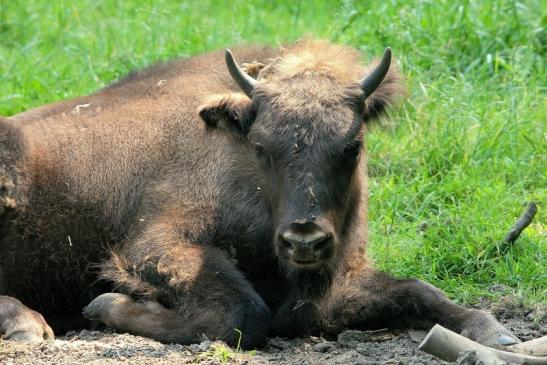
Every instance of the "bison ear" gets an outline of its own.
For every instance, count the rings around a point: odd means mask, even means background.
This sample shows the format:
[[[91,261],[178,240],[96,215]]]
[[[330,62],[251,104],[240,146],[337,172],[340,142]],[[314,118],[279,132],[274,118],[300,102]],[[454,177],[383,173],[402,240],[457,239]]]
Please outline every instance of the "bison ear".
[[[251,127],[255,115],[252,102],[248,97],[240,93],[217,95],[212,97],[204,104],[199,107],[198,111],[200,116],[209,128],[213,129],[220,128],[241,135],[246,135]]]

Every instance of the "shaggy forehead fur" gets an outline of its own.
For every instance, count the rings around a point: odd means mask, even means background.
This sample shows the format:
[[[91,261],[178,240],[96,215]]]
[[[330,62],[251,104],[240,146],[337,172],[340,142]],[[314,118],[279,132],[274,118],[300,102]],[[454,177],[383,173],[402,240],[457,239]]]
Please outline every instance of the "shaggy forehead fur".
[[[362,92],[357,84],[363,73],[363,68],[359,62],[359,53],[349,47],[332,44],[326,41],[305,40],[283,50],[281,57],[275,59],[261,71],[258,78],[259,82],[254,91],[255,99],[261,106],[263,127],[267,129],[273,128],[279,133],[292,131],[293,136],[298,136],[310,143],[320,134],[328,134],[332,136],[343,134],[348,130],[356,110],[356,103],[361,100]]]
[[[351,47],[333,44],[324,40],[303,40],[282,50],[281,55],[273,59],[260,72],[257,77],[258,83],[254,91],[254,98],[260,106],[264,116],[264,128],[277,131],[296,128],[313,129],[306,133],[336,136],[345,136],[355,117],[362,117],[365,122],[375,118],[399,97],[405,94],[404,84],[395,63],[393,62],[384,80],[374,93],[368,97],[364,104],[362,99],[363,93],[359,86],[358,82],[376,66],[376,62],[366,67],[361,64],[359,52]]]
[[[304,40],[282,50],[282,56],[273,60],[266,70],[265,78],[281,80],[298,76],[324,76],[343,84],[354,83],[358,81],[362,76],[363,67],[360,63],[360,55],[358,51],[348,46],[333,44],[325,40]]]

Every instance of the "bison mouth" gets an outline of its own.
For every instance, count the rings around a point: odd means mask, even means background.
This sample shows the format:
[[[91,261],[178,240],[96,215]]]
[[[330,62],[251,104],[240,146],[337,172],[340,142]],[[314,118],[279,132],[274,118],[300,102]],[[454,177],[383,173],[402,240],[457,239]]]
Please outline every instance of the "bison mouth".
[[[322,263],[321,262],[321,260],[306,260],[292,259],[291,261],[298,266],[310,267],[314,265]]]
[[[300,247],[291,246],[289,243],[282,239],[278,239],[278,247],[279,257],[295,269],[318,269],[322,267],[325,262],[329,259],[332,254],[333,245],[331,237],[328,237],[324,242],[312,248],[308,246]]]

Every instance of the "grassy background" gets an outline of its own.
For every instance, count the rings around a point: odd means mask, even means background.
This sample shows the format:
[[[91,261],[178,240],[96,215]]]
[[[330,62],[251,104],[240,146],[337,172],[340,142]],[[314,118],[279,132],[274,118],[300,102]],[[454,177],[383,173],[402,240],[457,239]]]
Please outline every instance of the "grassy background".
[[[0,115],[10,115],[44,103],[92,92],[129,72],[160,60],[190,55],[239,43],[262,42],[278,44],[310,34],[355,46],[367,57],[380,55],[385,45],[391,45],[408,79],[410,98],[391,116],[392,124],[369,135],[371,187],[370,219],[372,252],[380,267],[400,276],[417,276],[441,287],[460,302],[476,302],[480,296],[498,296],[487,289],[492,284],[505,284],[530,301],[547,303],[546,181],[545,88],[546,30],[547,16],[540,0],[516,1],[294,1],[196,1],[179,3],[174,1],[26,1],[0,0]],[[499,243],[529,200],[538,201],[539,211],[534,222],[511,249],[501,253]]]

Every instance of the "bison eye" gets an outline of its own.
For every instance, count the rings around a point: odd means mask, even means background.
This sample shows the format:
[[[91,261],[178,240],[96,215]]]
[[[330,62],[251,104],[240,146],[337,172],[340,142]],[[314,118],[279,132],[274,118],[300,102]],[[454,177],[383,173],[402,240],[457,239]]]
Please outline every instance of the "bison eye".
[[[265,150],[263,145],[259,143],[255,143],[255,145],[254,145],[257,155],[260,155],[265,154]]]
[[[362,148],[362,142],[360,141],[355,141],[350,144],[344,149],[344,159],[347,160],[353,160],[357,158]]]

